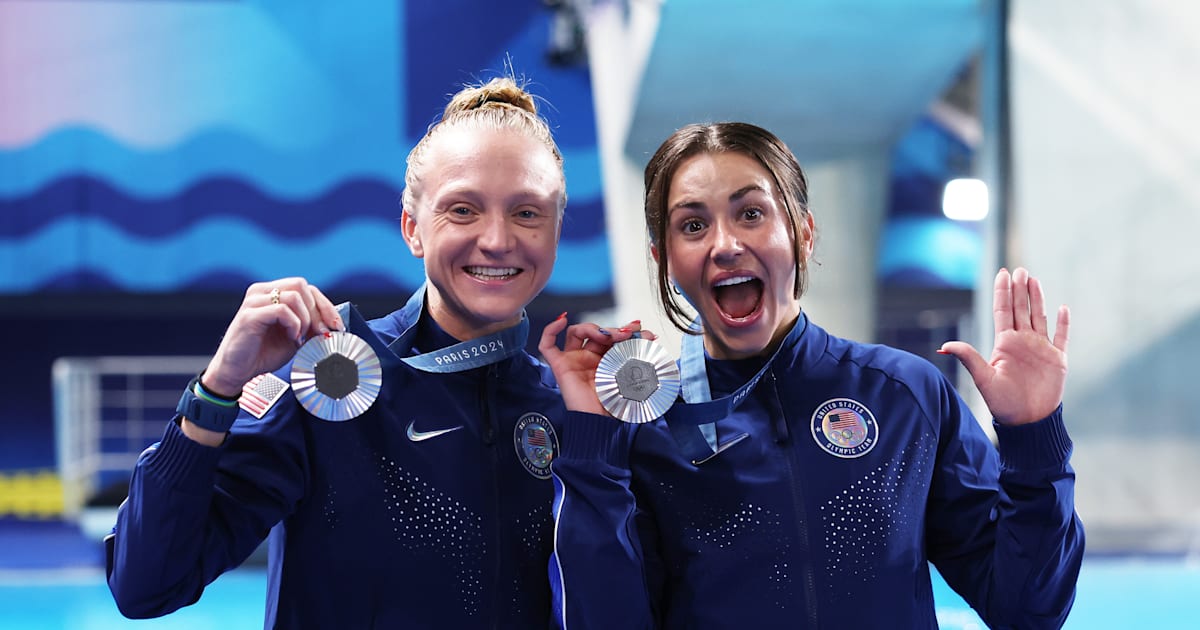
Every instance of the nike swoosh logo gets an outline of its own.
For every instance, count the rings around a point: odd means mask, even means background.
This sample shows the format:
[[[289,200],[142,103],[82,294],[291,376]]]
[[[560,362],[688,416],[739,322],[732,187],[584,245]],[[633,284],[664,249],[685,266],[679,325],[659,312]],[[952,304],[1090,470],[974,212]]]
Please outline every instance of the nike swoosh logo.
[[[730,439],[719,445],[715,452],[705,458],[697,460],[692,460],[691,464],[698,466],[714,458],[721,453],[749,437],[749,433],[743,433],[731,439]]]
[[[421,442],[448,433],[464,428],[461,425],[450,428],[430,431],[418,431],[414,429],[415,421],[410,421],[406,433],[409,440],[413,442]]]

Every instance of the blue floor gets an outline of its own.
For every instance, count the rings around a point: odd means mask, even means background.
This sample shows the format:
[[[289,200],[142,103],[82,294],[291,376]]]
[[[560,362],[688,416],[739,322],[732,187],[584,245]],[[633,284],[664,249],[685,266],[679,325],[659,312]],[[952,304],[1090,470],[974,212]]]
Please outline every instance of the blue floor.
[[[200,602],[162,619],[131,621],[120,616],[104,583],[99,546],[89,543],[69,526],[59,523],[28,524],[0,523],[0,629],[42,629],[105,630],[115,628],[190,630],[234,630],[262,628],[266,578],[262,568],[243,568],[222,576],[208,588]],[[1200,565],[1188,564],[1178,560],[1092,557],[1085,560],[1079,583],[1076,605],[1065,627],[1072,630],[1125,630],[1133,628],[1164,630],[1200,628]],[[964,602],[939,580],[934,580],[939,624],[943,630],[982,630],[984,626]]]
[[[149,620],[127,620],[119,614],[104,582],[102,570],[44,573],[21,577],[9,573],[0,575],[0,628],[28,630],[52,629],[75,630],[104,630],[117,628],[155,630],[237,630],[262,629],[266,579],[263,570],[240,569],[223,575],[207,589],[201,602],[162,618]]]

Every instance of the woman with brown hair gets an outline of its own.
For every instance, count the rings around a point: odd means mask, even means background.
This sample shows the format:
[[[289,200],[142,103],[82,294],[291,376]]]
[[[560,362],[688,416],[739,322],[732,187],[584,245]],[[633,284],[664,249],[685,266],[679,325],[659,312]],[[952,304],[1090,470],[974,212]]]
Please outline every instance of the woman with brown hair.
[[[732,122],[682,127],[663,143],[645,169],[645,210],[662,306],[684,335],[680,365],[683,399],[651,423],[622,424],[607,416],[593,387],[600,356],[610,345],[588,325],[572,326],[565,350],[553,338],[566,324],[548,326],[540,347],[555,372],[568,407],[562,454],[555,462],[555,553],[551,569],[556,623],[563,628],[937,628],[929,563],[994,627],[1060,627],[1071,608],[1083,550],[1083,529],[1073,507],[1072,447],[1061,417],[1070,313],[1062,306],[1050,339],[1041,284],[1023,269],[999,271],[994,286],[996,342],[990,362],[963,342],[948,342],[941,349],[966,365],[993,416],[1000,447],[994,448],[961,398],[932,364],[903,351],[836,338],[813,322],[800,306],[814,247],[815,221],[809,209],[806,177],[790,150],[774,134],[753,125]],[[699,315],[693,322],[681,298]]]

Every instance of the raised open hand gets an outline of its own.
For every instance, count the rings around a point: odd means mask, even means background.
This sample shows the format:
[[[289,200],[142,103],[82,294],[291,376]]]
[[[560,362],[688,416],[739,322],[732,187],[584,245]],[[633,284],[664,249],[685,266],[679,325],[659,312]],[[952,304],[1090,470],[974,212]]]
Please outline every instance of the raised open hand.
[[[969,372],[995,419],[1004,425],[1017,425],[1033,422],[1049,415],[1061,403],[1067,374],[1067,350],[1070,315],[1067,306],[1059,306],[1052,342],[1049,337],[1044,295],[1040,282],[1023,268],[1018,268],[1011,274],[1002,268],[995,277],[993,311],[995,327],[994,347],[991,360],[987,361],[968,343],[957,341],[946,342],[938,352],[955,356]]]

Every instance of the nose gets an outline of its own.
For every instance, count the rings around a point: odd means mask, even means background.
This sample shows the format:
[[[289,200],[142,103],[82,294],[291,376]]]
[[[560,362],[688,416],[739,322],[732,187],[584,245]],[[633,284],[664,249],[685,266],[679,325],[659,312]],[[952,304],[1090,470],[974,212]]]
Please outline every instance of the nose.
[[[719,262],[731,261],[743,253],[744,249],[736,232],[733,227],[724,222],[718,222],[713,227],[714,242],[712,252],[713,259]]]
[[[478,237],[477,242],[479,249],[486,253],[502,253],[510,251],[513,247],[514,237],[511,225],[504,213],[496,212],[488,212],[485,217],[481,232]]]

